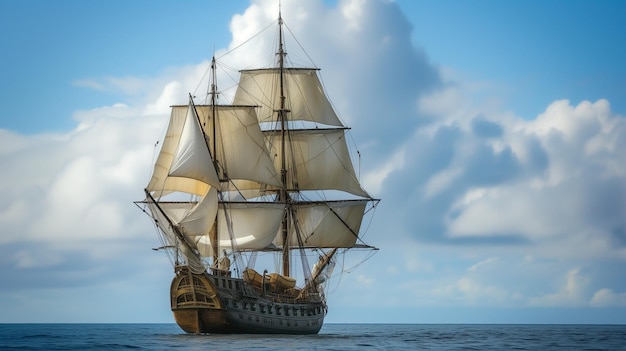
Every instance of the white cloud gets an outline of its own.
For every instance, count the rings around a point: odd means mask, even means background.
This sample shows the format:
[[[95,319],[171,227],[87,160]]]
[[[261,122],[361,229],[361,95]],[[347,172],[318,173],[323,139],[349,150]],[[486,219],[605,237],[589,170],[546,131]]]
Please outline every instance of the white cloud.
[[[449,186],[453,182],[457,179],[462,176],[463,170],[459,168],[455,169],[447,169],[440,172],[434,175],[430,178],[425,186],[425,197],[427,198],[431,197],[435,195]]]
[[[422,273],[424,272],[429,273],[435,270],[433,263],[419,258],[412,255],[408,256],[410,257],[405,258],[405,271],[410,274],[413,273]]]
[[[475,271],[481,267],[495,263],[496,263],[500,260],[496,257],[491,257],[487,259],[479,262],[473,265],[466,270],[468,271]]]
[[[347,29],[357,31],[361,29],[362,24],[363,8],[363,4],[364,0],[353,0],[344,2],[342,9],[342,13],[346,19],[348,23]]]
[[[483,305],[487,304],[500,303],[509,300],[511,294],[502,288],[495,286],[483,285],[472,279],[466,277],[459,280],[455,286],[465,299],[475,303],[479,303]]]
[[[405,154],[405,150],[401,148],[392,154],[386,162],[375,169],[368,171],[363,177],[362,183],[367,190],[372,194],[380,194],[383,182],[389,174],[402,168],[404,163]]]
[[[595,306],[626,306],[626,292],[622,293],[617,293],[610,289],[604,288],[595,292],[591,300],[591,304]]]
[[[580,269],[576,268],[569,271],[562,286],[559,287],[558,291],[530,299],[529,304],[532,306],[558,307],[569,306],[582,306],[587,305],[586,293],[589,283],[589,278],[581,274],[580,273]]]
[[[450,238],[509,237],[513,236],[543,245],[566,245],[568,250],[553,251],[555,256],[568,255],[625,257],[623,234],[626,229],[626,221],[623,216],[626,206],[622,200],[626,194],[625,155],[617,149],[626,145],[626,119],[611,112],[608,102],[602,99],[594,103],[584,101],[573,107],[567,100],[553,102],[535,120],[527,120],[505,113],[469,108],[478,117],[470,118],[463,105],[459,106],[434,94],[421,99],[421,105],[438,118],[416,135],[428,144],[441,144],[436,138],[444,131],[452,132],[439,162],[442,166],[425,174],[423,188],[424,211],[429,202],[447,201],[428,221],[436,222]],[[422,162],[421,166],[427,169],[431,166]]]
[[[106,87],[100,82],[92,79],[81,79],[73,82],[73,85],[80,87],[83,87],[99,91],[106,91]]]
[[[178,100],[180,100],[180,96],[184,95],[181,83],[177,81],[173,81],[168,83],[164,88],[162,93],[157,99],[155,103],[149,103],[145,109],[144,114],[148,115],[157,114],[163,114],[167,112],[172,104]]]

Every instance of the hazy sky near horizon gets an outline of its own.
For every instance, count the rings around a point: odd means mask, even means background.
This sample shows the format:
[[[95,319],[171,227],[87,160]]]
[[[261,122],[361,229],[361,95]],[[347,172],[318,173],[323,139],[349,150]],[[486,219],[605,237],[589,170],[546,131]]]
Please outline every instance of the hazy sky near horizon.
[[[626,66],[626,3],[619,1],[535,1],[283,0],[282,12],[287,25],[321,70],[324,83],[342,120],[348,124],[362,156],[359,167],[365,188],[382,200],[365,235],[367,241],[381,250],[355,270],[347,260],[330,283],[328,322],[415,323],[626,323]],[[167,257],[150,249],[159,245],[152,223],[131,202],[142,199],[154,157],[154,144],[165,132],[169,104],[185,103],[214,53],[219,55],[277,19],[276,1],[74,1],[0,1],[0,97],[3,107],[0,124],[0,322],[174,322],[168,307],[172,269]],[[248,68],[259,62],[250,53],[232,57],[235,63]]]

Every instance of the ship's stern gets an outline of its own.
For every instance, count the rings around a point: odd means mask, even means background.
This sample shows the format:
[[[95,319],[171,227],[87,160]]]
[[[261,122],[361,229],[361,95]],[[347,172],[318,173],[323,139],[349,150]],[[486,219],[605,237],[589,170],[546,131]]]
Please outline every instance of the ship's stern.
[[[225,310],[222,306],[218,296],[217,290],[213,283],[203,274],[195,274],[191,272],[187,266],[178,266],[176,269],[176,275],[172,281],[170,290],[171,304],[171,308],[176,322],[186,333],[224,333],[228,328]]]

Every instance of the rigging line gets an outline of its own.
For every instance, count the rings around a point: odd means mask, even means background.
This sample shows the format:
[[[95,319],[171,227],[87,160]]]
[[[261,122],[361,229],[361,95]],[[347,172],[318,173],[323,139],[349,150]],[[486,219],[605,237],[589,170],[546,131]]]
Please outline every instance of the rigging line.
[[[226,88],[221,89],[221,92],[223,92],[231,90],[238,86],[239,83],[237,79],[232,75],[230,71],[224,69],[224,64],[222,64],[220,60],[219,62],[220,72],[224,72],[222,73],[233,83],[230,85],[226,86]],[[240,72],[237,70],[232,69],[230,70],[237,74]]]
[[[156,163],[160,154],[160,150],[157,151],[157,147],[159,146],[160,142],[159,143],[158,139],[154,145],[152,157],[152,161],[151,163],[152,165],[156,165]],[[150,179],[151,181],[153,169],[152,171],[150,168],[147,169],[148,173],[148,179]]]
[[[348,228],[351,233],[355,236],[357,240],[360,240],[363,244],[364,242],[359,238],[358,233],[355,233],[355,232],[343,219],[330,205],[327,205],[329,209],[342,223],[347,228]]]
[[[348,174],[353,174],[354,170],[352,165],[350,162],[347,166],[343,161],[341,155],[339,155],[337,148],[342,146],[341,141],[342,138],[345,138],[345,133],[337,138],[332,142],[329,138],[329,133],[320,133],[326,142],[327,147],[320,152],[307,158],[306,160],[302,157],[305,163],[324,156],[326,155],[327,150],[331,150],[335,156],[339,163]],[[298,154],[303,156],[301,149],[295,150],[296,149],[293,144],[292,139],[293,136],[298,134],[298,131],[292,131],[286,134],[290,142],[290,149],[292,168],[292,178],[297,179],[297,167],[295,151],[299,151]],[[358,179],[354,178],[354,179],[358,184]],[[360,183],[358,188],[361,188]]]
[[[231,209],[228,203],[224,201],[222,192],[219,192],[219,197],[223,207],[223,212],[228,232],[231,243],[231,248],[233,252],[233,255],[236,267],[239,269],[241,266],[245,266],[242,261],[242,259],[238,245],[235,236],[233,226],[233,219],[229,214]],[[219,239],[219,232],[218,234],[218,241]],[[219,217],[219,210],[218,215]]]
[[[239,48],[252,40],[267,30],[274,25],[274,20],[267,25],[267,26],[257,33],[243,42],[231,49],[227,51],[218,57],[216,58],[220,59],[228,55]]]
[[[348,269],[344,270],[348,274],[355,270],[363,264],[374,256],[377,252],[377,250],[371,250],[365,258],[360,262],[356,264]]]
[[[327,94],[325,94],[326,89],[323,85],[321,81],[317,72],[313,72],[322,86],[322,94],[331,105],[332,111],[339,122],[341,127],[345,127],[345,126],[337,114],[334,107],[331,102]],[[300,97],[304,97],[309,94],[303,91],[303,85],[299,84],[293,84],[296,88],[289,87],[288,91],[297,91]],[[316,117],[312,112],[309,102],[303,98],[304,106],[306,110],[310,116]],[[312,120],[312,121],[317,129],[320,124],[323,127],[327,124],[319,122],[316,120]],[[291,101],[291,99],[295,94],[292,93],[286,98]],[[304,120],[300,121],[296,119],[290,121],[293,122],[304,122]],[[285,83],[289,84],[289,80]],[[334,125],[333,123],[329,125]]]
[[[225,52],[221,55],[215,58],[216,60],[224,57],[230,54],[241,47],[254,39],[273,26],[274,22],[271,22],[263,29],[251,37],[246,40],[235,47]],[[211,68],[210,60],[206,62],[209,62],[208,67],[204,71],[202,77],[198,81],[196,88],[192,91],[195,96]],[[213,57],[215,54],[215,48],[214,51]]]
[[[265,89],[253,75],[249,75],[248,80],[252,80],[255,85],[251,86],[257,88],[258,92],[263,94],[262,99],[256,98],[256,94],[244,88],[240,85],[237,89],[242,91],[261,108],[265,107],[268,108],[273,106],[274,104],[271,94],[276,91],[276,82],[272,81],[269,88]],[[272,121],[273,111],[270,116],[258,116],[259,124],[267,120]]]
[[[306,50],[304,48],[298,40],[294,33],[291,31],[290,27],[286,24],[284,20],[283,19],[283,24],[291,35],[302,51],[309,60],[313,65],[313,66],[317,68],[317,66]]]
[[[159,159],[161,152],[160,152],[162,149],[165,142],[160,140],[157,140],[154,145],[152,159],[152,165],[156,165],[156,164]],[[169,130],[169,123],[165,123],[161,128],[160,133],[160,135],[166,135],[168,130]],[[149,182],[153,181],[152,180],[152,177],[154,170],[149,168],[147,169]],[[161,195],[163,191],[164,190],[161,190]]]
[[[300,254],[305,281],[308,284],[309,281],[311,281],[311,271],[308,260],[306,258],[306,254],[304,251],[304,245],[300,228],[300,225],[297,216],[296,210],[295,208],[290,211],[289,210],[289,214],[292,218],[298,243]]]
[[[359,162],[360,160],[360,151],[355,139],[352,134],[351,129],[350,127],[345,134],[348,136],[352,144],[352,146],[356,152],[359,156]]]
[[[156,222],[157,221],[152,221],[154,227],[158,235],[157,236],[160,242],[161,242],[161,246],[165,246],[169,244],[170,244],[166,238],[166,234],[163,232],[161,230],[158,226]],[[172,265],[176,265],[173,255],[174,254],[170,251],[172,250],[166,250],[167,255],[169,260]]]
[[[363,238],[365,235],[369,230],[373,222],[374,216],[375,218],[374,213],[369,216],[369,220],[364,230],[360,231],[362,232],[361,237]],[[370,212],[372,211],[376,212],[375,211],[380,200],[375,200],[377,201],[373,201],[373,203],[371,207],[365,211],[364,216]],[[363,243],[365,241],[361,240],[362,244]]]
[[[339,264],[341,268],[341,272],[338,277],[338,281],[337,283],[331,291],[330,283],[329,281],[328,286],[329,294],[335,292],[339,287],[343,278],[343,273],[346,273],[343,268],[345,264],[345,252],[344,250],[341,254],[342,257],[341,262],[342,260],[341,264],[336,258],[335,265]],[[338,253],[334,256],[337,257]]]
[[[315,159],[319,157],[323,157],[326,151],[330,149],[335,156],[339,163],[347,173],[351,175],[353,179],[357,184],[359,188],[367,194],[367,192],[363,190],[360,184],[358,179],[354,175],[354,169],[351,160],[349,160],[348,165],[344,163],[341,156],[338,152],[337,148],[341,148],[342,146],[341,141],[342,137],[345,141],[345,131],[341,136],[337,137],[333,142],[329,137],[330,133],[320,133],[327,143],[328,146],[321,152],[308,158],[307,162]]]
[[[198,83],[196,87],[193,91],[193,95],[195,96],[205,78],[210,70],[211,66],[210,61],[206,61],[210,64],[208,64],[208,68],[204,70],[204,72],[202,76],[198,81]]]
[[[172,230],[176,237],[178,238],[188,246],[189,250],[193,252],[193,246],[189,242],[186,236],[183,235],[177,228],[178,228],[167,215],[161,207],[147,190],[144,190],[146,194],[149,201],[155,205],[158,211],[158,217],[164,218],[169,226]],[[155,222],[159,220],[155,218]],[[193,253],[196,254],[196,252]]]
[[[283,21],[284,24],[288,31],[291,35],[302,51],[315,68],[319,69],[319,68],[298,40],[294,33],[291,30]],[[337,112],[337,108],[328,94],[324,93],[332,108],[335,113],[337,118],[342,125],[345,125],[341,118]],[[324,92],[328,91],[324,82],[321,72],[316,74],[317,75],[321,85]]]

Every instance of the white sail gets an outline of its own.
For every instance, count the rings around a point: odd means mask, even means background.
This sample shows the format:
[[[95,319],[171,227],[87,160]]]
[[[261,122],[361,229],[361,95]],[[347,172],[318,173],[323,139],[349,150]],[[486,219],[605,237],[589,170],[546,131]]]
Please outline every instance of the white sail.
[[[266,195],[272,195],[276,194],[277,187],[267,186],[264,184],[252,181],[240,180],[234,180],[230,182],[222,184],[222,190],[226,194],[228,198],[234,201],[237,201],[245,199],[252,199],[260,197]]]
[[[192,206],[183,204],[175,203],[168,204],[164,203],[160,205],[167,214],[177,222],[174,222],[181,227],[183,234],[192,237],[205,235],[209,232],[215,221],[218,207],[218,196],[215,188],[211,188],[205,197],[200,201]]]
[[[217,216],[218,226],[218,246],[221,249],[238,250],[261,250],[270,247],[277,233],[284,213],[285,205],[278,203],[253,203],[221,203],[219,207]],[[210,256],[212,251],[212,245],[210,237],[207,231],[207,235],[200,236],[196,238],[197,245],[201,253],[206,256]]]
[[[208,235],[215,221],[216,217],[218,204],[217,191],[215,188],[211,188],[207,194],[198,202],[159,202],[158,209],[154,203],[149,202],[152,214],[158,219],[157,223],[161,228],[175,243],[175,233],[168,223],[171,223],[177,227],[181,235],[185,235],[189,239],[188,243],[194,243],[199,236]],[[163,212],[167,217],[163,217]]]
[[[362,200],[358,201],[330,202],[326,203],[304,204],[297,206],[296,215],[302,241],[304,247],[333,248],[350,248],[355,246],[360,228],[361,223],[368,200]],[[294,229],[289,242],[290,247],[299,247],[299,242]],[[276,235],[275,246],[283,246],[281,235]]]
[[[200,257],[199,257],[194,253],[197,249],[194,243],[188,240],[189,246],[178,246],[181,240],[174,227],[179,220],[174,221],[172,220],[178,217],[184,217],[184,213],[191,207],[195,207],[197,204],[190,203],[182,204],[180,203],[171,207],[169,212],[166,216],[165,211],[161,211],[163,204],[157,204],[151,201],[147,201],[147,204],[150,209],[153,218],[163,234],[168,246],[173,247],[177,247],[183,254],[180,258],[196,273],[204,272],[204,265]]]
[[[223,174],[223,178],[249,180],[280,187],[280,178],[274,168],[273,163],[265,144],[264,138],[257,120],[254,106],[210,105],[195,105],[208,139],[215,138],[215,145],[217,149],[213,151]],[[174,106],[173,109],[184,109],[186,106]],[[217,118],[211,121],[215,110]],[[209,147],[213,148],[211,142]]]
[[[366,191],[362,189],[357,179],[347,146],[343,129],[312,129],[308,130],[290,130],[285,153],[288,180],[287,189],[312,190],[338,190],[348,192],[358,196],[369,197]],[[271,152],[280,155],[281,140],[282,136],[277,132],[270,134],[268,133],[268,139],[272,139],[270,147]],[[282,166],[278,156],[274,161],[277,170]]]
[[[196,117],[192,105],[183,110],[172,109],[169,126],[162,144],[160,152],[154,167],[151,179],[146,189],[159,197],[175,191],[183,192],[201,196],[207,193],[209,185],[218,186],[217,175],[208,155],[208,148],[199,144],[204,143],[204,139],[197,123],[192,120]],[[197,151],[200,156],[194,154],[192,150]],[[198,165],[194,161],[203,160]]]
[[[305,68],[286,68],[283,73],[284,81],[284,90],[286,98],[286,108],[289,112],[286,117],[290,120],[299,120],[310,121],[335,126],[343,126],[336,114],[324,92],[322,85],[316,73],[317,69]],[[260,122],[276,122],[276,110],[280,103],[280,68],[271,68],[269,69],[242,70],[239,85],[234,97],[233,104],[252,105],[261,106],[257,115]]]
[[[203,132],[199,123],[194,107],[191,103],[187,109],[187,113],[181,134],[179,143],[170,167],[169,176],[180,177],[195,179],[216,187],[220,186],[218,177],[212,162],[212,158]]]

